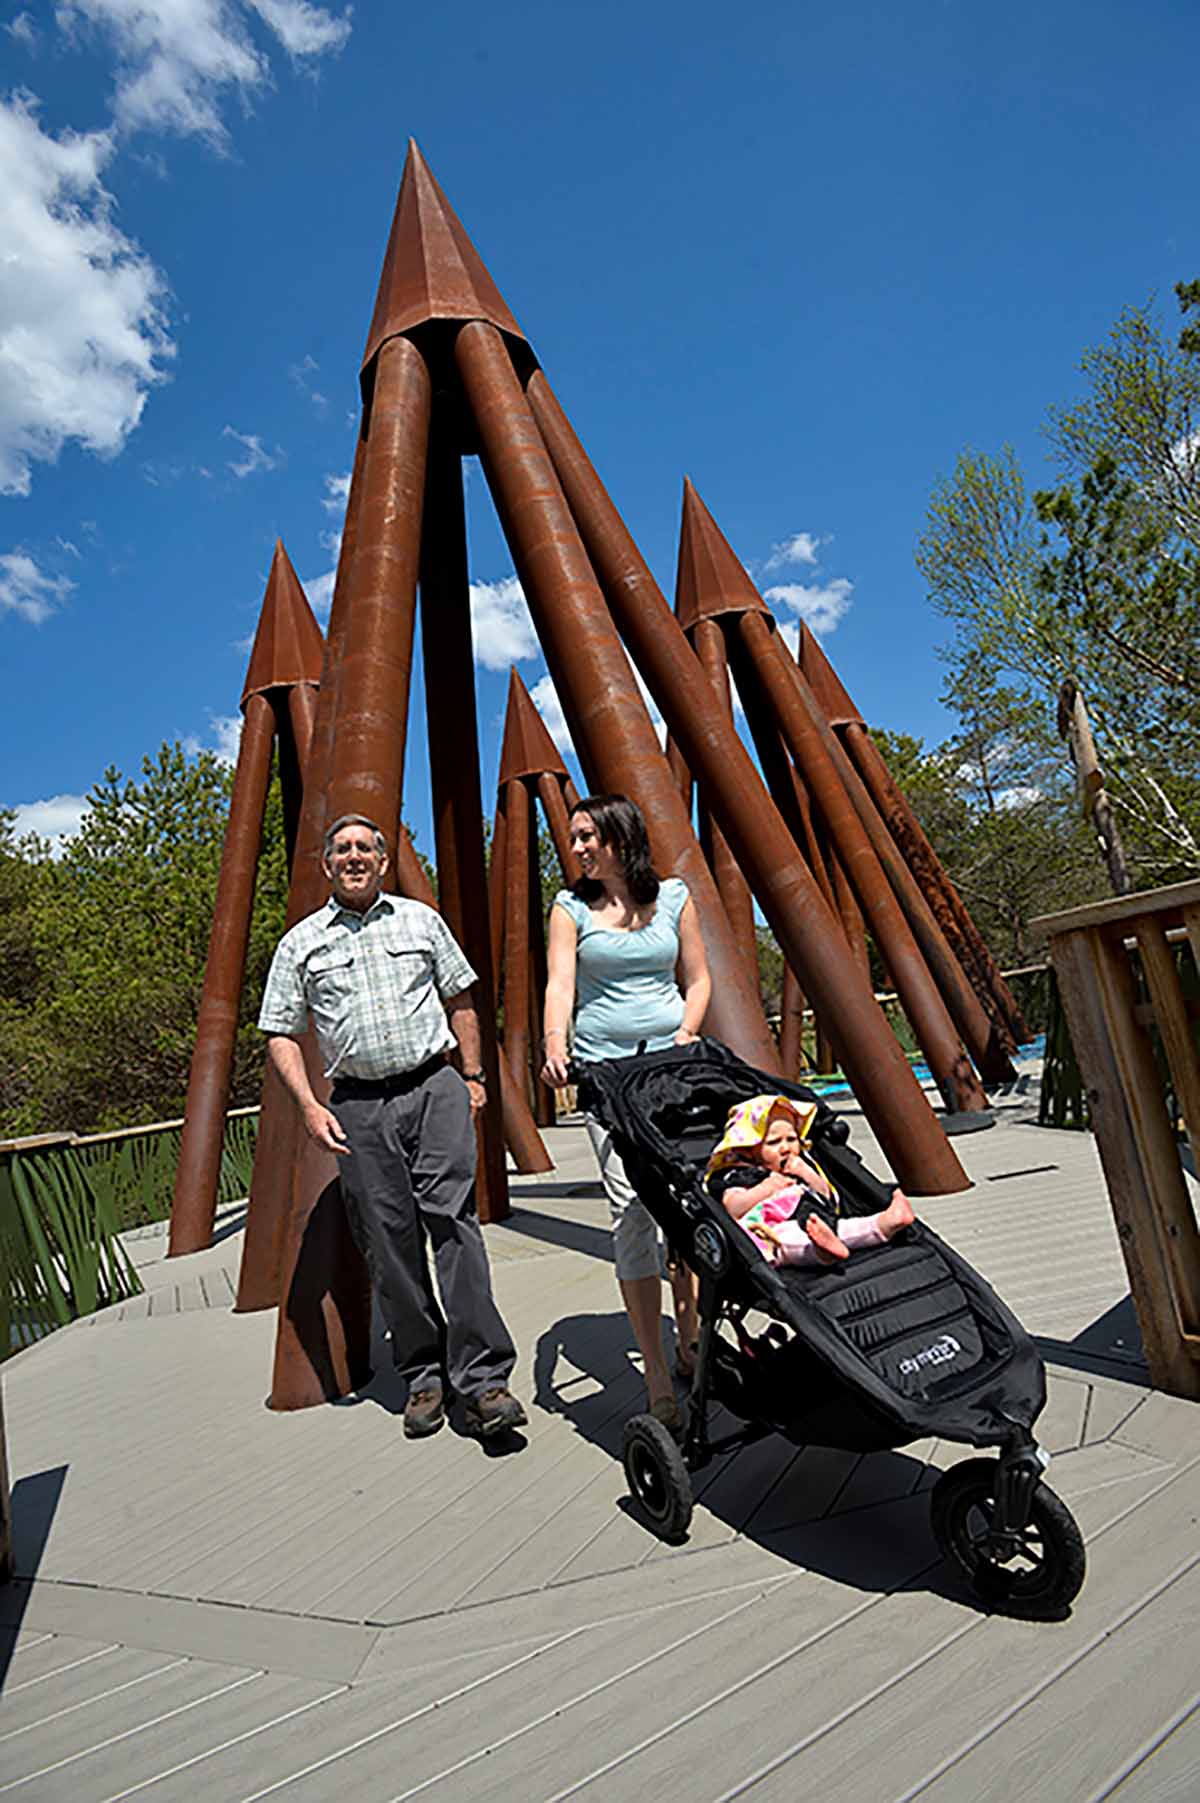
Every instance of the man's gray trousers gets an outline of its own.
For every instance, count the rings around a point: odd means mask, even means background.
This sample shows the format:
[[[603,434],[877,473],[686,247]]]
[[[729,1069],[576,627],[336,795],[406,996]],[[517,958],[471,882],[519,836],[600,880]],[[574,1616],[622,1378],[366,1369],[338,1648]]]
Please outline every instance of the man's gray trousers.
[[[383,1083],[335,1082],[330,1105],[347,1136],[351,1152],[337,1161],[350,1229],[366,1261],[382,1316],[391,1334],[395,1366],[413,1391],[443,1387],[443,1374],[456,1394],[470,1398],[495,1385],[506,1385],[515,1361],[515,1349],[492,1296],[490,1271],[475,1204],[476,1141],[467,1088],[454,1068],[440,1062],[412,1075]],[[442,1308],[434,1295],[425,1240],[431,1242]]]

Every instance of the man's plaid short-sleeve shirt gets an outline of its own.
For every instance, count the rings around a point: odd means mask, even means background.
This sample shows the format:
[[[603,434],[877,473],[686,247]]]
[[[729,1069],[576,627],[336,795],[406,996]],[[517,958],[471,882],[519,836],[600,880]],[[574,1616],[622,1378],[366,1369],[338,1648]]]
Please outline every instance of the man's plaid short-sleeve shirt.
[[[426,904],[382,893],[363,915],[343,908],[334,900],[296,924],[280,941],[270,969],[257,1025],[264,1033],[301,1037],[310,1011],[327,1076],[379,1080],[413,1070],[455,1043],[441,1001],[468,988],[477,977],[440,915]]]

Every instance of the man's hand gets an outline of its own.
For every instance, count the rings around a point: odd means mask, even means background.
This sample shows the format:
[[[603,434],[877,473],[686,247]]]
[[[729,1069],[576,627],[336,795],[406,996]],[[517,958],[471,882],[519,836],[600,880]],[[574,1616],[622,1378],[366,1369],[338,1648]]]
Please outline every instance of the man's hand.
[[[308,1136],[324,1149],[337,1155],[348,1155],[350,1150],[345,1132],[336,1117],[331,1111],[314,1100],[302,1109],[302,1118]]]
[[[478,1081],[467,1080],[466,1086],[467,1088],[472,1118],[478,1114],[485,1108],[487,1099],[485,1085]]]

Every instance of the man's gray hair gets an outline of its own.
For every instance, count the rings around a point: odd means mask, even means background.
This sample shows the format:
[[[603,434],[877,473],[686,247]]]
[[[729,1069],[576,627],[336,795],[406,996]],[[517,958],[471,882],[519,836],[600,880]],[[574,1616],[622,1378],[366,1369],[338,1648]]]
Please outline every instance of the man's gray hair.
[[[350,825],[361,825],[373,831],[376,851],[382,856],[386,855],[387,845],[384,834],[375,822],[366,816],[354,813],[339,816],[327,829],[323,841],[323,855],[326,861],[330,858],[335,840],[339,832]]]

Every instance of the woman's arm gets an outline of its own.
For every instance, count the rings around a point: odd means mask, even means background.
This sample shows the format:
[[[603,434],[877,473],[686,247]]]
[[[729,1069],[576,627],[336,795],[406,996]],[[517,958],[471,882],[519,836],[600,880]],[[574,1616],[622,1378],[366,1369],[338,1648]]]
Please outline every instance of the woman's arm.
[[[543,1015],[543,1041],[544,1063],[541,1075],[544,1081],[556,1088],[564,1086],[568,1081],[566,1029],[574,1004],[577,940],[576,924],[563,907],[555,905],[551,908],[548,939],[548,976]]]
[[[677,972],[685,1006],[683,1019],[675,1037],[676,1044],[685,1043],[699,1036],[711,995],[711,978],[696,910],[690,896],[681,911],[678,928],[680,948]]]

